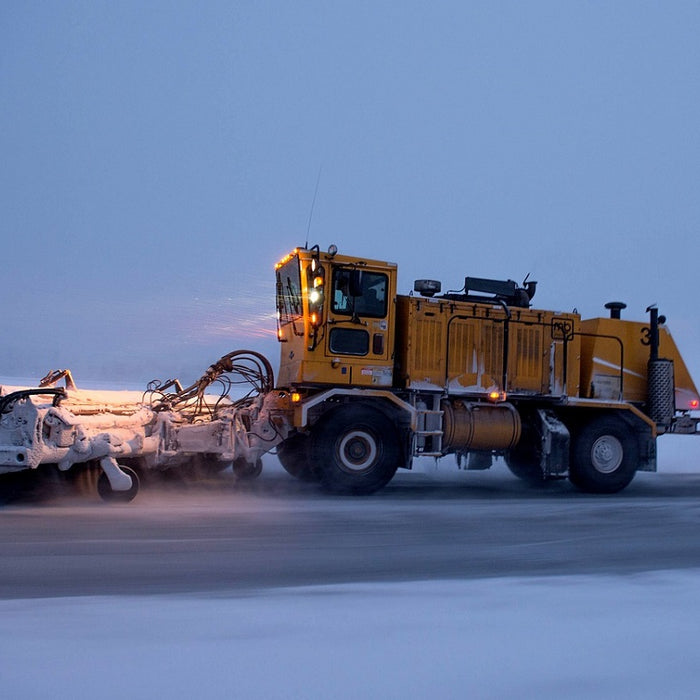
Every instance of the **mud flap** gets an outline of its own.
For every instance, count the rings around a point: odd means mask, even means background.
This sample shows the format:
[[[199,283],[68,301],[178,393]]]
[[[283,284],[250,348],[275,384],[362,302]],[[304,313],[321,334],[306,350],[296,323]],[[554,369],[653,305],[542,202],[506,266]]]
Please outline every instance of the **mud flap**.
[[[537,417],[536,429],[541,439],[541,467],[545,478],[559,478],[567,476],[569,469],[570,437],[569,431],[553,412],[545,409],[538,409],[536,413]]]

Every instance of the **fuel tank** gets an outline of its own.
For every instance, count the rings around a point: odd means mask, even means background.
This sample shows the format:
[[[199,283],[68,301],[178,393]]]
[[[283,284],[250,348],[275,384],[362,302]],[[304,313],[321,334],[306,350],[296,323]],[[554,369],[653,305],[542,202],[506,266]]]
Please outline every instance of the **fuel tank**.
[[[461,452],[471,450],[508,450],[518,443],[521,433],[521,422],[519,414],[512,404],[506,403],[492,404],[453,400],[442,401],[444,435],[442,444],[444,452]]]

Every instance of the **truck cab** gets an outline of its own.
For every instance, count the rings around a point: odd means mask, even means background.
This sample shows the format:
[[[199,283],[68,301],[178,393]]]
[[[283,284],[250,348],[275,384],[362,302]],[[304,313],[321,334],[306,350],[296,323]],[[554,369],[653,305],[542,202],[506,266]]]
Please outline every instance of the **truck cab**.
[[[393,263],[339,255],[332,246],[327,253],[321,253],[317,245],[310,249],[297,248],[276,265],[278,339],[282,344],[278,385],[283,386],[309,387],[323,385],[369,387],[391,387],[393,382],[394,325],[397,266]]]

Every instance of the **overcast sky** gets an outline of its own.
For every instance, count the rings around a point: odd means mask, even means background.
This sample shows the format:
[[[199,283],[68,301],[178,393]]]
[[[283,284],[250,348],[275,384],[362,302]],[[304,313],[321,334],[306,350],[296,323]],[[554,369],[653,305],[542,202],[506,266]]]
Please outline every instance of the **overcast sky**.
[[[177,374],[187,381],[228,350],[247,347],[278,357],[274,333],[274,262],[304,240],[317,178],[321,174],[308,243],[337,244],[341,252],[398,262],[401,292],[409,292],[416,277],[440,278],[444,288],[461,288],[465,275],[539,280],[535,305],[597,316],[610,299],[627,301],[626,317],[643,318],[646,305],[659,303],[696,379],[700,379],[700,326],[697,313],[700,212],[700,2],[493,2],[380,2],[232,2],[37,2],[6,0],[0,4],[0,235],[2,242],[2,374],[41,376],[50,368],[69,367],[81,378],[145,380]]]

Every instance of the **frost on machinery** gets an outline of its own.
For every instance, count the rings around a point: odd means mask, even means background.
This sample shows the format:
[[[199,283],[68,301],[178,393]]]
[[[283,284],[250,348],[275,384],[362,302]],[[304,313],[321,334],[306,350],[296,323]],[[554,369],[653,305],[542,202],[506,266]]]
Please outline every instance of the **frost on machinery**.
[[[208,471],[217,471],[231,465],[239,478],[251,478],[259,474],[262,467],[261,456],[286,435],[287,395],[280,391],[274,393],[272,369],[267,359],[255,352],[242,350],[224,356],[190,387],[182,388],[177,380],[151,382],[145,392],[78,390],[68,370],[51,372],[40,383],[40,388],[0,387],[0,474],[32,469],[45,464],[55,465],[61,471],[98,464],[102,471],[96,484],[102,499],[130,501],[139,489],[138,471],[183,467],[193,462]],[[252,388],[244,398],[233,400],[228,395],[235,384],[247,384]],[[53,388],[60,379],[65,379],[66,388]]]
[[[658,309],[650,306],[646,323],[621,318],[622,302],[609,302],[610,317],[582,320],[580,315],[530,308],[537,284],[466,277],[461,290],[442,294],[438,280],[418,280],[411,295],[398,295],[396,264],[338,254],[333,245],[326,254],[316,247],[296,249],[276,265],[276,298],[281,356],[277,384],[269,362],[256,352],[238,351],[221,358],[199,381],[184,390],[176,381],[150,385],[143,397],[76,391],[68,380],[64,390],[48,387],[57,377],[49,376],[40,389],[3,389],[0,399],[0,472],[29,469],[52,463],[62,470],[98,463],[103,471],[98,484],[102,497],[129,499],[136,493],[138,470],[177,468],[195,460],[214,469],[230,465],[241,478],[259,474],[262,454],[275,449],[284,469],[300,479],[319,482],[326,491],[366,495],[386,485],[398,468],[411,468],[413,457],[453,455],[469,469],[487,469],[495,456],[503,456],[514,475],[531,482],[567,477],[580,489],[604,494],[626,488],[637,470],[656,471],[656,438],[663,433],[698,434],[700,396]],[[229,399],[231,382],[249,382],[254,388],[245,399]]]

